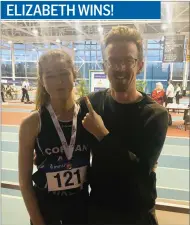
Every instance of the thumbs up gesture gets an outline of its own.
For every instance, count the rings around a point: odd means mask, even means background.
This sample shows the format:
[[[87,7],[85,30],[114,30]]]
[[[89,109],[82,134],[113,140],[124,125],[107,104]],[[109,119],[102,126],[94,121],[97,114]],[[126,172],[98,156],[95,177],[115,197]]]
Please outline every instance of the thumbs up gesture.
[[[85,97],[85,102],[87,107],[89,111],[89,113],[87,113],[82,122],[83,126],[87,131],[93,135],[99,140],[100,140],[110,132],[106,129],[106,128],[102,119],[100,115],[99,115],[95,112],[91,103],[90,102],[88,97]]]

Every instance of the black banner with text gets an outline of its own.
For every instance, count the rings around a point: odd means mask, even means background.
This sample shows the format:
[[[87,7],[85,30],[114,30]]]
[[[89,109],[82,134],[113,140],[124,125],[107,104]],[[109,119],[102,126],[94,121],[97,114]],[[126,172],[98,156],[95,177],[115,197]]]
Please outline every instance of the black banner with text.
[[[164,41],[164,47],[163,58],[163,62],[167,63],[178,62],[183,62],[184,58],[184,46],[185,36],[183,35],[177,35],[175,36],[165,36]]]

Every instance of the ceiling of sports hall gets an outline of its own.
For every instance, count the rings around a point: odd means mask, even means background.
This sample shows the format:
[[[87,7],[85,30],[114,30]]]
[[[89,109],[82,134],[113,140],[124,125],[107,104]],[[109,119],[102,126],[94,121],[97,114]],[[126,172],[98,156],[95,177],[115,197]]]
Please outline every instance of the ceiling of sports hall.
[[[1,21],[1,40],[4,42],[11,41],[15,43],[52,43],[57,44],[63,41],[66,42],[75,42],[85,40],[94,40],[99,41],[102,35],[110,30],[114,26],[123,25],[127,25],[132,27],[136,27],[142,34],[145,39],[158,39],[163,36],[167,34],[185,34],[187,37],[189,34],[189,2],[162,2],[162,19],[158,21],[133,21],[135,20],[127,21],[74,21],[66,21],[62,22],[58,21],[47,21],[43,22],[37,21]]]

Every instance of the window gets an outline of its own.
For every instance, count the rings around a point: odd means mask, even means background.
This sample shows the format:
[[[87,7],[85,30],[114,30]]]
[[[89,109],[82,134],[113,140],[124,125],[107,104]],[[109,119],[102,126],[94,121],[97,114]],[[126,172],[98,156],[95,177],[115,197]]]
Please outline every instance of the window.
[[[84,50],[79,50],[81,51],[78,51],[77,50],[76,55],[84,58]]]
[[[39,57],[47,51],[44,50],[42,51],[37,51],[37,53]]]
[[[149,50],[148,48],[147,53],[147,61],[162,61],[163,55],[163,51],[158,49],[153,50]]]
[[[148,44],[154,44],[158,42],[158,40],[154,40],[150,39],[148,40]]]
[[[148,44],[148,49],[160,49],[161,47],[160,43],[153,43],[155,44],[152,43],[150,44]]]
[[[25,77],[25,62],[16,62],[15,65],[15,76],[18,77]]]
[[[79,70],[84,64],[83,62],[75,62],[75,67],[77,70],[78,72]]]
[[[92,47],[88,44],[85,45],[85,50],[90,50],[91,48]]]
[[[147,71],[146,78],[149,79],[154,80],[154,79],[158,80],[156,79],[163,80],[167,80],[169,75],[169,66],[168,68],[164,67],[164,69],[161,62],[156,63],[152,62],[148,62],[147,65]]]
[[[37,61],[37,52],[35,51],[26,51],[26,61]]]
[[[15,56],[15,61],[21,62],[22,60],[24,63],[25,59],[25,55],[23,54],[24,55]]]
[[[85,61],[89,61],[87,62],[91,61],[91,57],[89,56],[85,56]]]
[[[26,45],[26,49],[32,49],[33,47],[33,45],[31,44],[26,44],[25,47]]]
[[[155,56],[159,57],[160,53],[160,51],[158,50],[149,50],[148,48],[147,55],[148,56],[150,56],[157,57]]]
[[[84,44],[75,44],[75,46],[74,47],[78,50],[84,50]]]
[[[37,63],[35,62],[26,62],[26,75],[29,77],[36,77],[37,75]]]
[[[25,61],[25,50],[14,50],[15,61],[21,62],[19,61]]]
[[[142,71],[141,73],[137,75],[137,80],[143,80],[144,78],[144,72]]]
[[[101,61],[102,59],[102,52],[101,51],[97,51],[97,61]]]
[[[102,49],[100,44],[97,44],[97,50],[101,50]]]
[[[103,70],[103,62],[97,62],[96,65],[97,70]]]
[[[91,41],[91,42],[92,45],[96,45],[97,43],[97,41]]]
[[[3,63],[2,61],[1,67],[1,71],[2,77],[12,77],[12,62],[10,61],[4,61]]]
[[[173,66],[173,75],[172,79],[175,80],[183,80],[184,67],[184,63],[174,63]]]
[[[85,51],[85,61],[90,61],[91,60],[90,55],[90,51]]]
[[[84,55],[84,51],[76,51],[75,54],[75,61],[81,61],[85,59]]]
[[[1,46],[9,47],[10,49],[10,44],[2,40],[1,41]]]
[[[44,47],[44,43],[33,43],[33,48],[39,49],[43,49]]]
[[[91,61],[95,61],[94,62],[96,61],[96,56],[91,56]]]
[[[72,43],[69,43],[69,45],[67,47],[72,49],[73,48]]]
[[[51,49],[55,49],[60,48],[59,46],[55,44],[51,44],[50,47]]]
[[[2,61],[6,61],[9,60],[7,61],[11,60],[11,50],[5,49],[1,49],[1,50]]]
[[[25,50],[16,50],[18,49],[14,50],[14,55],[17,56],[21,56],[25,55]]]
[[[91,45],[91,50],[96,50],[97,49],[97,45]]]
[[[48,48],[49,50],[50,46],[49,44],[48,44],[44,44],[44,48]]]
[[[91,51],[91,61],[96,61],[96,51]]]
[[[96,51],[91,51],[91,56],[94,56],[92,57],[96,56]]]
[[[16,43],[15,45],[14,43],[14,49],[23,49],[24,50],[25,49],[25,45],[21,43],[20,44]]]
[[[94,63],[85,63],[85,77],[88,78],[89,74],[90,69],[91,70],[95,70],[96,67]]]

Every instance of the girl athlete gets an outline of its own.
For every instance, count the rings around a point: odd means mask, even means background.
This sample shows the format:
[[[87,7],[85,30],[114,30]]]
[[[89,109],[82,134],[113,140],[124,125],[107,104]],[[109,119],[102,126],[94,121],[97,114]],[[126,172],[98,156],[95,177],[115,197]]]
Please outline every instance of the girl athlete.
[[[39,61],[39,75],[37,91],[36,106],[36,110],[23,121],[20,127],[19,138],[19,182],[24,201],[31,220],[31,224],[36,225],[80,224],[87,224],[88,195],[87,172],[90,160],[90,149],[86,141],[87,132],[82,125],[83,116],[78,104],[74,100],[73,88],[76,75],[72,61],[69,55],[61,50],[52,50],[42,55]],[[33,175],[33,157],[35,149],[37,170]]]

